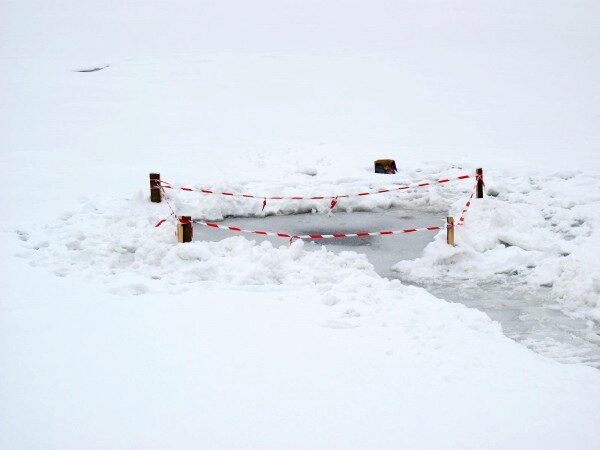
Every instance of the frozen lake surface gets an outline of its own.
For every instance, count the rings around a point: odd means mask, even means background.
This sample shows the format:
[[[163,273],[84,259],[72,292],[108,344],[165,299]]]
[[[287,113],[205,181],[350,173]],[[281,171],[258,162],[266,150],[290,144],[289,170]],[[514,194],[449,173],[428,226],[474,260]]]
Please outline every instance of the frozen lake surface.
[[[533,288],[519,281],[517,277],[505,275],[492,281],[459,283],[442,280],[420,285],[438,297],[479,309],[501,324],[506,335],[539,353],[565,363],[581,362],[600,369],[600,326],[589,321],[571,318],[562,313],[545,288]],[[337,212],[331,215],[313,214],[284,215],[261,217],[229,218],[220,223],[228,225],[234,225],[244,229],[283,232],[300,235],[311,234],[355,233],[365,231],[395,230],[433,226],[444,226],[444,213],[390,209],[376,212]],[[334,253],[347,250],[364,253],[380,275],[390,278],[398,278],[398,274],[390,269],[399,260],[411,260],[420,256],[423,249],[433,238],[437,231],[398,235],[307,241],[306,249],[320,249],[323,244]],[[216,241],[231,237],[231,232],[197,226],[194,231],[196,238]],[[269,240],[275,245],[286,245],[285,239],[246,234],[250,239]]]

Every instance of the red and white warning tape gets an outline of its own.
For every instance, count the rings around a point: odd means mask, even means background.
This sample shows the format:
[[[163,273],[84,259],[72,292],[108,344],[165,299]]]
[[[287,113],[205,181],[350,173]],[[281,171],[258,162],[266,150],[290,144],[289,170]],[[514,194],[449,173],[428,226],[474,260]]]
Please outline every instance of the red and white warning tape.
[[[363,192],[355,194],[322,195],[314,196],[305,196],[301,195],[289,196],[275,196],[237,193],[231,192],[216,191],[210,189],[181,186],[177,186],[165,181],[160,181],[161,188],[166,189],[173,189],[191,192],[197,192],[205,194],[212,194],[232,197],[236,197],[256,199],[263,199],[263,210],[266,205],[266,200],[322,200],[326,199],[331,200],[330,208],[334,208],[339,198],[360,197],[391,192],[395,192],[413,188],[431,186],[445,183],[473,178],[471,175],[464,174],[456,177],[444,178],[432,181],[424,181],[403,185],[399,185],[389,188],[381,188],[376,190]]]
[[[236,232],[283,238],[294,240],[295,239],[335,239],[355,237],[380,236],[406,234],[424,231],[438,231],[443,228],[439,226],[432,226],[421,228],[410,228],[399,230],[385,230],[373,232],[344,233],[324,234],[320,234],[296,235],[289,233],[258,230],[248,230],[233,226],[221,225],[217,223],[200,221],[202,220],[192,219],[193,223],[203,226]],[[163,197],[168,206],[171,211],[170,217],[175,217],[180,223],[187,223],[187,220],[184,220],[175,214],[174,210],[170,204],[164,190],[160,187],[163,192]],[[159,227],[168,220],[168,216],[158,222],[154,227]]]
[[[355,237],[380,236],[404,234],[425,231],[438,231],[443,228],[439,226],[433,226],[421,228],[412,228],[390,231],[365,232],[353,233],[317,234],[299,235],[295,235],[288,233],[254,230],[247,230],[234,226],[221,225],[217,223],[205,222],[198,220],[192,220],[193,223],[212,228],[214,228],[237,232],[277,237],[291,239],[291,238],[300,239],[335,239]]]
[[[211,228],[215,228],[229,231],[290,239],[290,240],[299,239],[337,239],[355,237],[380,236],[407,234],[424,231],[439,231],[444,228],[441,226],[432,226],[420,228],[410,228],[398,230],[385,230],[372,232],[345,233],[294,235],[290,233],[255,230],[248,230],[233,226],[222,225],[212,222],[206,222],[196,219],[192,219],[193,223]],[[177,188],[161,184],[160,187],[163,197],[171,212],[170,216],[159,221],[154,227],[159,227],[171,217],[175,217],[180,223],[188,223],[187,219],[183,219],[177,216],[166,195],[165,188],[187,190],[196,190],[189,188]],[[267,198],[274,199],[332,199],[331,209],[336,205],[338,197],[349,197],[354,195],[346,195],[333,197],[322,196],[318,197],[265,197],[263,201],[263,209]],[[476,184],[467,201],[456,226],[464,224],[466,214],[471,205],[478,184]],[[402,186],[395,189],[381,190],[374,192],[357,194],[354,196],[359,196],[387,192],[394,190],[406,189],[410,187],[430,185],[434,183],[422,183],[418,184]],[[436,183],[444,183],[450,181],[450,179],[439,179]],[[463,175],[455,179],[462,179],[473,178],[468,175]],[[256,198],[263,198],[247,194],[242,194],[243,197]],[[216,192],[218,194],[236,196],[241,194],[225,193],[220,193]],[[478,175],[477,181],[481,180]],[[202,193],[206,190],[200,190]],[[211,194],[215,192],[209,191]]]
[[[457,224],[458,225],[463,225],[464,223],[466,214],[470,207],[472,203],[472,200],[475,194],[475,190],[477,189],[477,184],[476,184],[473,191],[471,193],[462,211],[461,210],[461,215]]]

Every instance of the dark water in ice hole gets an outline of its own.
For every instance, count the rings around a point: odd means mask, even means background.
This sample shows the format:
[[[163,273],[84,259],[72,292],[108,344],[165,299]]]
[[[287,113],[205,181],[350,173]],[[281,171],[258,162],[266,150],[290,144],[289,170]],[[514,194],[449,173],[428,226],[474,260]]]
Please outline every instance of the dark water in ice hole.
[[[501,324],[506,335],[539,353],[565,363],[581,362],[600,369],[600,326],[584,320],[570,318],[557,309],[558,305],[551,299],[549,288],[532,288],[519,281],[517,276],[503,275],[492,281],[478,282],[451,282],[439,280],[419,285],[438,297],[479,309]],[[330,216],[321,214],[306,214],[271,216],[260,218],[228,218],[221,223],[248,229],[287,232],[299,235],[317,233],[328,234],[348,232],[391,230],[438,225],[443,225],[444,214],[392,209],[375,212],[338,212]],[[437,231],[389,236],[320,240],[306,243],[305,249],[320,249],[324,243],[333,253],[346,250],[364,253],[380,275],[390,278],[399,278],[398,274],[390,269],[399,260],[410,260],[420,256],[424,247],[432,240]],[[218,241],[232,236],[231,232],[196,226],[194,235],[207,240]],[[249,238],[259,241],[268,240],[277,245],[286,245],[286,240],[279,238],[244,234]]]

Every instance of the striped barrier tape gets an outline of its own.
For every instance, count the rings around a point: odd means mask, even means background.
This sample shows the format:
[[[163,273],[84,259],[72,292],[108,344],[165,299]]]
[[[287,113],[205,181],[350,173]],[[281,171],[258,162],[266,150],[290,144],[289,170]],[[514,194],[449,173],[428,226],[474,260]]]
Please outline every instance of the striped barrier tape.
[[[266,231],[258,230],[247,230],[234,226],[221,225],[213,222],[206,222],[196,219],[192,219],[191,222],[203,226],[236,232],[283,238],[292,240],[297,239],[337,239],[355,237],[380,236],[395,235],[426,231],[438,231],[444,228],[437,226],[432,226],[420,228],[410,228],[399,230],[385,230],[373,232],[321,234],[295,235],[290,233]],[[184,220],[175,214],[174,210],[170,204],[163,188],[161,187],[165,201],[172,213],[166,218],[161,219],[154,227],[159,227],[168,220],[169,217],[175,217],[181,223],[188,223],[187,220]]]
[[[319,234],[296,235],[289,233],[254,230],[248,230],[233,226],[221,225],[217,223],[207,222],[193,219],[192,222],[203,226],[236,232],[292,239],[337,239],[355,237],[382,236],[404,234],[425,231],[438,231],[444,228],[440,226],[432,226],[421,228],[412,228],[397,230],[369,232],[349,233]]]
[[[470,207],[472,203],[472,200],[475,194],[475,190],[477,189],[477,184],[475,184],[474,188],[469,197],[462,211],[461,210],[461,215],[457,224],[458,225],[463,225],[464,223],[466,214]]]
[[[330,208],[333,209],[340,198],[360,197],[399,191],[419,187],[424,187],[442,184],[454,181],[464,180],[474,178],[470,175],[464,174],[456,177],[442,178],[437,180],[417,182],[404,185],[400,185],[387,189],[381,188],[376,190],[363,192],[355,194],[306,196],[299,195],[291,196],[274,196],[236,193],[232,192],[217,191],[209,189],[180,186],[175,186],[168,182],[160,180],[161,189],[170,189],[207,194],[212,194],[233,197],[256,199],[263,199],[262,209],[264,210],[267,200],[331,200]]]
[[[439,231],[443,229],[443,226],[431,226],[420,228],[410,228],[398,230],[386,230],[371,232],[345,233],[323,234],[318,233],[303,235],[296,235],[289,233],[258,230],[247,230],[240,227],[234,226],[221,225],[213,222],[207,222],[192,218],[191,222],[202,226],[236,232],[283,238],[290,239],[290,241],[297,239],[315,240],[320,239],[338,239],[354,237],[381,236],[405,234],[426,231]],[[161,185],[160,188],[171,213],[168,217],[162,219],[156,223],[155,227],[159,227],[168,220],[169,217],[174,217],[181,223],[189,223],[176,215],[163,188],[167,187]],[[456,226],[464,224],[466,214],[471,205],[477,186],[476,184],[467,201]],[[332,197],[332,201],[333,207],[337,201],[337,197]],[[445,179],[439,182],[443,182],[450,181]],[[450,227],[447,223],[446,228]],[[460,177],[457,179],[465,179]]]

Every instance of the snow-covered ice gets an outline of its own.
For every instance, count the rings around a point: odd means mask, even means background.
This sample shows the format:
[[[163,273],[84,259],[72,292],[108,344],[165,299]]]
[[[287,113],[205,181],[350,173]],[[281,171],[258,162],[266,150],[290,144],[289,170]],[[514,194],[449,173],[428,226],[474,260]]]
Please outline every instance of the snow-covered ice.
[[[594,2],[468,2],[464,3],[382,2],[159,2],[2,2],[0,18],[0,163],[3,179],[0,222],[0,449],[166,448],[598,448],[600,415],[600,371],[586,364],[585,343],[563,341],[560,335],[531,335],[526,347],[508,338],[514,332],[475,308],[477,290],[509,289],[506,301],[519,301],[525,311],[540,290],[547,296],[541,306],[581,325],[592,343],[600,321],[598,249],[600,216],[598,5]],[[155,229],[154,224],[170,214],[167,205],[148,203],[148,172],[158,171],[169,181],[231,191],[281,195],[359,192],[384,185],[468,173],[485,168],[487,196],[469,209],[466,225],[457,231],[457,248],[445,246],[444,232],[429,234],[407,257],[384,262],[340,246],[266,241],[236,236],[176,245],[172,221]],[[270,201],[263,212],[260,201],[171,192],[177,212],[225,222],[290,220],[298,214],[336,226],[375,225],[373,217],[393,220],[397,211],[425,218],[459,214],[472,187],[471,181],[358,199],[342,199],[330,216],[327,202]],[[401,173],[388,177],[371,173],[374,158],[395,157]]]
[[[483,201],[475,201],[465,226],[457,235],[458,246],[450,249],[440,237],[426,249],[422,257],[410,262],[400,262],[395,269],[403,274],[403,278],[412,280],[431,279],[442,275],[447,278],[494,280],[510,274],[533,286],[549,287],[553,298],[561,304],[564,311],[575,316],[600,321],[600,266],[595,254],[600,245],[600,178],[579,172],[567,171],[537,174],[530,171],[527,175],[515,176],[501,175],[488,181],[488,197]]]

